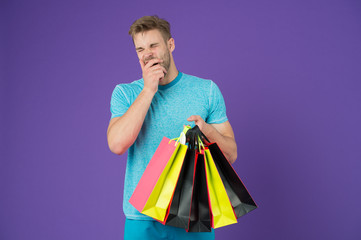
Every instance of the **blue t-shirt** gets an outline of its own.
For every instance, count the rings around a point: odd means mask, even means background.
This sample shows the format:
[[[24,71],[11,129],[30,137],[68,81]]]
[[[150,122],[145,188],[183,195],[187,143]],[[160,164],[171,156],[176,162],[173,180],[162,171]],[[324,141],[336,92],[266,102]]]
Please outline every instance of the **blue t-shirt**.
[[[163,137],[174,138],[178,137],[183,129],[183,125],[189,125],[194,126],[194,122],[188,122],[186,119],[193,115],[200,115],[207,123],[212,124],[227,122],[226,109],[223,97],[217,85],[212,81],[199,78],[179,72],[178,76],[170,83],[166,85],[159,85],[158,90],[153,98],[141,129],[137,138],[133,145],[128,150],[128,157],[126,167],[124,186],[123,209],[125,216],[130,219],[145,220],[153,220],[153,219],[140,213],[128,202],[146,167],[156,150]],[[142,90],[144,85],[144,80],[141,79],[128,84],[120,84],[116,86],[112,94],[110,110],[111,110],[111,118],[120,117],[126,112]]]

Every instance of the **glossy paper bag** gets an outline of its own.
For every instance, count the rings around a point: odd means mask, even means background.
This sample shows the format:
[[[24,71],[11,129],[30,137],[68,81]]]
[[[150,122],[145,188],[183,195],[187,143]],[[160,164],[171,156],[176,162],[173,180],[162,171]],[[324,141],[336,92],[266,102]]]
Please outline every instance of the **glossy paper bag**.
[[[233,209],[220,176],[217,169],[210,152],[207,148],[204,152],[205,152],[205,159],[206,171],[208,190],[210,201],[210,207],[212,215],[212,227],[216,228],[232,224],[237,223],[237,220]]]
[[[257,206],[244,185],[233,168],[224,155],[221,150],[216,143],[211,143],[208,147],[216,166],[221,178],[226,190],[228,196],[234,209],[236,217],[238,218],[251,211],[257,208]]]
[[[187,146],[182,144],[178,143],[179,147],[175,151],[175,156],[171,158],[160,176],[141,213],[160,221],[163,221],[166,215],[168,207],[174,192],[181,169],[185,155],[187,150]]]
[[[188,228],[187,231],[190,232],[211,232],[211,219],[208,194],[206,174],[204,154],[198,153],[197,156],[195,176],[193,186],[193,191],[191,203],[191,210]]]
[[[176,142],[164,137],[155,152],[147,166],[131,197],[129,201],[139,212],[142,212],[161,174],[170,160],[172,161],[176,155],[177,151],[180,146],[179,144],[176,144]]]
[[[187,149],[186,155],[184,161],[178,180],[168,211],[165,221],[163,223],[167,225],[182,228],[187,229],[190,216],[190,211],[194,177],[196,150]]]

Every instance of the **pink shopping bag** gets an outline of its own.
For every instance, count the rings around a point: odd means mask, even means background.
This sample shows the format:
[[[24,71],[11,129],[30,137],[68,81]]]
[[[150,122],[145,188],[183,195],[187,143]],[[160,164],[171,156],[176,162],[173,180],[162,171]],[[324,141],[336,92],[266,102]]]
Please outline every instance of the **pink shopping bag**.
[[[129,201],[139,212],[142,212],[146,204],[148,199],[152,192],[157,182],[168,162],[176,154],[180,144],[176,144],[176,142],[165,137],[164,136],[152,158],[146,168],[131,197]]]

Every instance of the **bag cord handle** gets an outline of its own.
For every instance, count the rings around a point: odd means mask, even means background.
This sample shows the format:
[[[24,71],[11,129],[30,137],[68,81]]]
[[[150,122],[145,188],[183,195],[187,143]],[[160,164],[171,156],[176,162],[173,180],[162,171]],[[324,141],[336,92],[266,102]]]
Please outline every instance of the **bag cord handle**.
[[[189,144],[189,148],[192,149],[200,148],[199,149],[200,152],[202,150],[200,149],[205,149],[204,143],[203,143],[202,139],[206,140],[208,143],[210,142],[204,134],[202,133],[197,125],[190,129],[186,132],[186,139]]]

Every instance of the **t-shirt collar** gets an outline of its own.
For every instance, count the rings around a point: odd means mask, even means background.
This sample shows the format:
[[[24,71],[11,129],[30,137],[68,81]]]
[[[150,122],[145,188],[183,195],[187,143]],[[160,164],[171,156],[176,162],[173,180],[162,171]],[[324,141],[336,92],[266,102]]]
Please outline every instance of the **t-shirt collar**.
[[[165,85],[160,85],[159,84],[158,89],[163,90],[167,89],[173,86],[178,83],[180,79],[181,79],[183,74],[180,72],[178,72],[178,74],[176,78],[172,81],[169,83]]]

